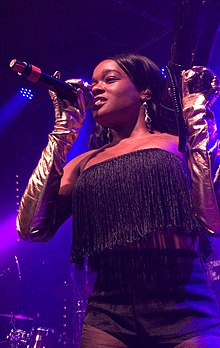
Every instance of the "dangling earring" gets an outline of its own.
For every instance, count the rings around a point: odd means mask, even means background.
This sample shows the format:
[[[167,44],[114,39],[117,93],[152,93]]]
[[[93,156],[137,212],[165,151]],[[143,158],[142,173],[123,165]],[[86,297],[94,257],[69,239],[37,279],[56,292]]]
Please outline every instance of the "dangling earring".
[[[152,121],[150,115],[149,117],[148,109],[148,105],[146,101],[143,102],[143,103],[145,115],[145,119],[147,130],[150,132],[148,133],[154,134],[154,132],[152,128]]]
[[[109,127],[107,130],[107,135],[108,143],[109,145],[112,141],[112,135],[111,130]]]

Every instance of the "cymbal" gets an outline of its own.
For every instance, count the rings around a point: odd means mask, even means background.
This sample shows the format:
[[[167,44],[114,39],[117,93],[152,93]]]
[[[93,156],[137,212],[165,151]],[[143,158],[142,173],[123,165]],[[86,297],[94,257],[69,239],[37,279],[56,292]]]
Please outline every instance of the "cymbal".
[[[13,319],[29,320],[33,320],[33,318],[25,316],[26,315],[17,314],[13,314],[14,313],[10,314],[0,314],[0,317],[7,317]]]

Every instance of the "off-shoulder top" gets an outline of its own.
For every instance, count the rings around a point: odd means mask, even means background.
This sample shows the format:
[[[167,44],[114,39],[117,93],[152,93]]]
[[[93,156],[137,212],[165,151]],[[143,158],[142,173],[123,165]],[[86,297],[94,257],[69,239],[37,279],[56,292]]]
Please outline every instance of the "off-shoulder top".
[[[77,181],[73,191],[73,226],[72,261],[81,265],[86,256],[92,256],[130,244],[136,241],[147,241],[150,235],[156,232],[165,233],[169,230],[178,233],[193,236],[199,235],[203,229],[199,223],[195,214],[191,198],[191,181],[189,171],[184,161],[174,154],[161,149],[153,148],[138,150],[115,157],[93,165],[82,172]]]

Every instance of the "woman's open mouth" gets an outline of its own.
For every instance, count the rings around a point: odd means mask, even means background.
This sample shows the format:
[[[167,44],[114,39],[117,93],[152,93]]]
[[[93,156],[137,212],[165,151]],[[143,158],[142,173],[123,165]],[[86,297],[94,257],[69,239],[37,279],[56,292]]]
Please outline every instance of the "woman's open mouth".
[[[96,97],[94,100],[93,110],[98,110],[100,108],[106,103],[107,99],[103,97]]]

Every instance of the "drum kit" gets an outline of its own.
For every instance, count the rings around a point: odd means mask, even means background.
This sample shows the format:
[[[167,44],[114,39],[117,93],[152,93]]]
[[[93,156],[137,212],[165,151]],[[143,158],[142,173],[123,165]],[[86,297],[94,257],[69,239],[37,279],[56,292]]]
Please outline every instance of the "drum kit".
[[[29,332],[25,330],[16,328],[17,324],[17,320],[24,322],[33,322],[33,318],[24,315],[11,313],[12,314],[0,314],[0,318],[4,318],[9,319],[12,326],[13,327],[8,334],[4,340],[0,341],[0,347],[3,348],[59,348],[63,347],[62,337],[60,337],[54,329],[39,327],[35,328],[34,326]]]
[[[87,264],[84,271],[78,271],[73,264],[69,271],[69,278],[53,291],[59,300],[59,304],[61,309],[59,322],[53,321],[55,328],[51,328],[47,319],[26,305],[27,312],[36,313],[32,316],[25,316],[22,305],[16,306],[16,299],[20,300],[23,295],[18,287],[22,285],[23,277],[21,277],[18,257],[14,256],[7,267],[0,271],[0,280],[2,280],[0,288],[1,305],[0,322],[0,348],[79,348],[80,344],[80,338],[82,326],[87,304],[87,299],[92,290],[92,286],[94,275],[89,274]]]
[[[21,277],[20,268],[17,256],[15,256],[9,260],[7,267],[0,271],[0,292],[2,313],[0,313],[0,348],[60,348],[64,347],[69,348],[72,346],[65,344],[65,340],[62,334],[59,333],[54,329],[42,326],[42,320],[40,323],[40,318],[38,313],[33,317],[25,315],[23,313],[17,313],[11,308],[16,307],[16,302],[20,294]],[[11,313],[7,313],[7,308],[8,308]]]

